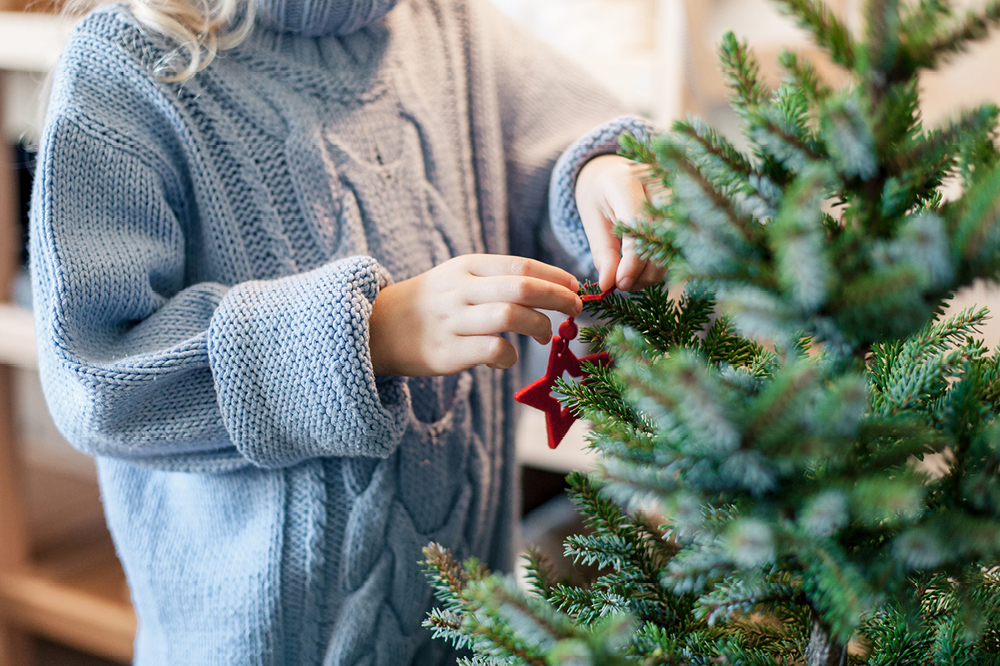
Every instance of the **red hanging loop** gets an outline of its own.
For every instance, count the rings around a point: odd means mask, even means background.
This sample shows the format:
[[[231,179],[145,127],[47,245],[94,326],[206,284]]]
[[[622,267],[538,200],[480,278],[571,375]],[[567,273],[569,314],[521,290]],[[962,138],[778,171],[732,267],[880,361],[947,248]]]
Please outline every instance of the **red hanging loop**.
[[[546,372],[542,377],[515,393],[515,401],[530,406],[545,412],[549,448],[556,448],[576,419],[569,408],[562,406],[552,393],[556,381],[566,373],[573,377],[584,379],[590,374],[581,369],[583,364],[589,362],[602,367],[610,363],[610,356],[605,352],[577,358],[569,346],[569,341],[575,339],[579,331],[573,316],[569,318],[559,326],[559,334],[552,337],[549,357]],[[581,296],[583,301],[601,300],[614,291],[613,287],[599,294]]]

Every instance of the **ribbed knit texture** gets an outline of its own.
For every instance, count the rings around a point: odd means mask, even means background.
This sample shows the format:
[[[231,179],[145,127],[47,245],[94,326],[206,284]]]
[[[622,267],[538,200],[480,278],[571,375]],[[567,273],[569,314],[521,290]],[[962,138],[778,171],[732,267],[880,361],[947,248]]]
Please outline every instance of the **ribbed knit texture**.
[[[33,196],[31,246],[40,372],[53,417],[71,443],[97,457],[105,508],[140,618],[135,661],[138,666],[224,664],[437,664],[448,660],[443,644],[419,626],[432,596],[417,561],[431,539],[502,570],[511,564],[518,507],[511,413],[517,373],[477,368],[449,378],[374,378],[367,344],[369,312],[381,286],[416,275],[460,253],[512,253],[549,259],[559,253],[543,241],[555,229],[582,262],[586,259],[571,193],[576,172],[588,156],[615,148],[610,140],[623,129],[642,130],[638,119],[617,118],[617,105],[577,70],[531,40],[482,0],[405,0],[384,18],[346,36],[318,38],[261,30],[184,85],[161,83],[148,72],[173,46],[139,27],[122,6],[104,7],[81,22],[67,44],[55,78]],[[553,188],[553,228],[547,224],[550,182]]]
[[[346,35],[356,31],[382,17],[395,6],[398,0],[263,0],[259,4],[259,17],[266,26],[273,29],[284,30],[309,36],[334,35]]]

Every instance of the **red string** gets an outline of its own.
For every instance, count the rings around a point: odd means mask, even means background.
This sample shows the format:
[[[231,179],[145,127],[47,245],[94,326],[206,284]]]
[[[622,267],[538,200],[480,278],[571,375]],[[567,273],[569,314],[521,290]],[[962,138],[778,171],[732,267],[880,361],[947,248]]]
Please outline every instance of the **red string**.
[[[581,296],[581,300],[585,302],[600,300],[602,300],[609,296],[611,293],[615,291],[616,287],[614,285],[608,289],[598,294],[590,294]]]
[[[569,342],[576,338],[579,330],[572,315],[559,326],[559,334],[552,337],[549,357],[546,372],[542,377],[515,393],[515,401],[545,411],[549,447],[553,449],[557,447],[576,418],[569,408],[563,407],[552,394],[556,381],[566,373],[573,377],[584,379],[589,375],[582,367],[587,362],[600,366],[610,364],[610,356],[605,352],[577,358],[569,346]],[[586,302],[604,299],[614,291],[615,286],[601,293],[584,295],[580,299]]]

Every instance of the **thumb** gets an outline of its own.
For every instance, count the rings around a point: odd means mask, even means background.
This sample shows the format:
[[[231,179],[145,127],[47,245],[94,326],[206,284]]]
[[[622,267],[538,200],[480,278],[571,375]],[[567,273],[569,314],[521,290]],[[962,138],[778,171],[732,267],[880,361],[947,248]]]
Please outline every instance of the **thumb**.
[[[604,242],[591,242],[591,249],[595,266],[598,270],[600,290],[604,291],[617,284],[617,276],[620,270],[621,260],[621,241],[609,231]]]
[[[623,241],[622,248],[622,257],[617,270],[615,278],[615,282],[618,287],[623,290],[630,290],[643,273],[649,261],[641,259],[637,251],[637,242],[635,238],[631,236],[626,236]]]

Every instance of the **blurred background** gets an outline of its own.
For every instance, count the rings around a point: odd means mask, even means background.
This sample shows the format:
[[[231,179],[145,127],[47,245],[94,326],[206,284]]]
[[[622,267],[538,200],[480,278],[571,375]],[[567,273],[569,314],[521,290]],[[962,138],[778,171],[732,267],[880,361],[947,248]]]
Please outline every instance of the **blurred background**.
[[[31,144],[38,131],[37,108],[44,75],[53,66],[70,25],[40,5],[24,6],[17,0],[0,1],[0,38],[0,130],[5,138],[0,163],[14,167],[0,170],[0,387],[0,666],[97,665],[129,662],[135,625],[125,583],[103,522],[93,463],[63,442],[47,415],[35,371],[33,331],[22,269],[24,212],[31,181]],[[775,59],[785,47],[810,57],[831,83],[844,83],[844,75],[812,49],[808,37],[765,0],[491,0],[532,33],[584,67],[615,93],[629,110],[650,118],[661,128],[688,114],[699,115],[741,145],[740,126],[726,103],[726,89],[716,67],[715,48],[724,32],[731,29],[754,46],[768,81],[775,86],[782,78]],[[585,424],[577,424],[557,451],[547,449],[542,414],[527,409],[519,423],[518,444],[524,479],[524,538],[558,559],[563,535],[581,529],[563,492],[565,473],[593,466],[593,457],[584,450]],[[962,109],[989,101],[1000,102],[1000,37],[993,37],[921,80],[922,108],[926,124],[935,125]],[[1000,293],[990,285],[979,285],[957,296],[955,308],[977,303],[1000,312]],[[864,0],[827,0],[856,31]],[[547,349],[536,346],[525,361],[525,378],[541,376]],[[1000,342],[1000,321],[993,320],[983,333],[989,347]],[[980,7],[985,0],[955,0],[956,7]],[[587,574],[561,563],[569,575]]]

